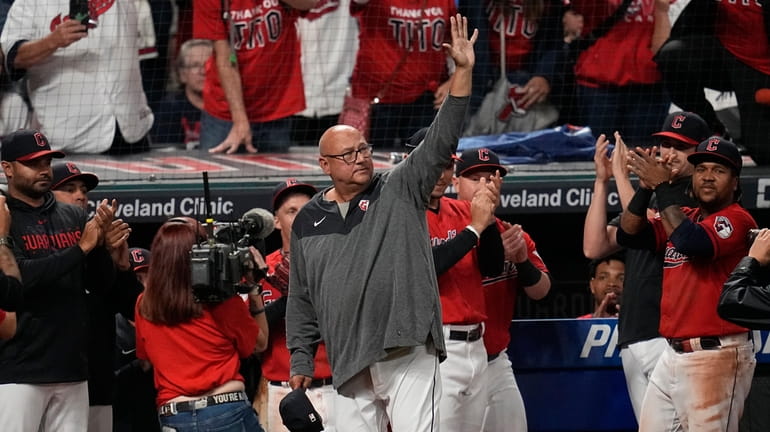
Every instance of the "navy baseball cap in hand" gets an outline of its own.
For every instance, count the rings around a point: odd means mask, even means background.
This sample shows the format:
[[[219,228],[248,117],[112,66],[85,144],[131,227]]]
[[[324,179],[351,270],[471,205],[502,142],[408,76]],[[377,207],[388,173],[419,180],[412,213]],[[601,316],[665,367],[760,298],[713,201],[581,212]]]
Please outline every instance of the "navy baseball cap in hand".
[[[321,417],[312,404],[305,393],[305,389],[298,388],[293,390],[280,401],[279,410],[283,423],[290,432],[316,432],[324,430]]]
[[[62,151],[52,151],[48,140],[42,133],[34,130],[25,129],[21,129],[6,136],[2,139],[1,159],[8,162],[19,161],[27,161],[47,156],[55,158],[62,158],[66,156]]]
[[[705,140],[698,145],[695,152],[687,157],[688,161],[694,166],[702,162],[716,162],[735,169],[739,175],[742,168],[742,158],[738,149],[733,142],[717,136],[713,136]]]

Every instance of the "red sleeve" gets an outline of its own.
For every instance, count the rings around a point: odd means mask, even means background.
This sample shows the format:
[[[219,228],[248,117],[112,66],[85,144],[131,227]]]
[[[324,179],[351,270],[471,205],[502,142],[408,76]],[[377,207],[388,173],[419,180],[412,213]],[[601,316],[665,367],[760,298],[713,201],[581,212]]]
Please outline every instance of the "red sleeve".
[[[657,215],[653,218],[649,219],[650,224],[651,223],[655,237],[656,250],[660,251],[664,249],[668,241],[668,236],[666,232],[661,219],[659,215]]]
[[[749,213],[736,204],[724,210],[711,215],[698,223],[707,233],[712,243],[714,253],[713,258],[717,258],[732,255],[737,250],[741,250],[746,249],[746,240],[749,230],[757,227],[756,223]]]
[[[4,322],[5,319],[7,315],[6,311],[0,309],[0,323]]]
[[[241,297],[236,295],[215,306],[211,307],[210,311],[212,315],[223,334],[232,341],[241,358],[247,357],[254,352],[259,331],[259,327],[249,312],[247,304]]]
[[[225,40],[229,37],[221,12],[221,4],[219,0],[195,0],[193,3],[193,37],[201,39],[218,40]]]

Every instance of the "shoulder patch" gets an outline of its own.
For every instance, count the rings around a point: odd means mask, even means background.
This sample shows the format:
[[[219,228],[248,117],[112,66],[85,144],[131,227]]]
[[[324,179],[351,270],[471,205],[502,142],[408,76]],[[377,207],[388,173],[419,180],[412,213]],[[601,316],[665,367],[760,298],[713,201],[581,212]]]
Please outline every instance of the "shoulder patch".
[[[724,216],[716,216],[714,223],[714,229],[717,235],[722,239],[728,239],[732,234],[734,230],[733,226],[728,217]]]

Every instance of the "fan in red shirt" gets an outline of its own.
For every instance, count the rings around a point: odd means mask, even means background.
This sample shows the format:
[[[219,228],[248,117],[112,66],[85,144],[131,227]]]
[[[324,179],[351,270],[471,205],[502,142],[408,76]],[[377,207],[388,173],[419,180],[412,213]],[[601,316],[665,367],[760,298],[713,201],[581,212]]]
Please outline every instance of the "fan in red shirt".
[[[286,151],[290,143],[290,116],[304,109],[305,103],[300,60],[300,44],[295,25],[301,10],[310,10],[318,0],[232,0],[228,2],[217,0],[195,0],[194,5],[194,37],[214,41],[214,54],[206,63],[206,81],[203,88],[204,110],[201,120],[200,146],[213,152],[235,152],[243,145],[247,151]],[[223,14],[223,5],[229,5],[229,13]]]
[[[196,229],[189,224],[168,222],[159,229],[152,243],[153,258],[149,271],[145,291],[137,301],[135,316],[136,320],[137,357],[148,361],[153,365],[155,386],[158,391],[157,402],[161,426],[176,430],[185,430],[194,424],[200,430],[213,430],[226,425],[241,424],[244,430],[261,430],[257,416],[246,397],[243,377],[239,374],[240,359],[265,349],[267,342],[267,327],[261,295],[257,291],[249,295],[252,311],[239,295],[232,296],[218,303],[197,303],[191,285],[190,251],[197,238]]]
[[[668,37],[671,29],[668,16],[669,0],[575,0],[571,2],[574,11],[584,16],[584,39],[592,43],[578,56],[574,71],[577,87],[577,109],[583,125],[590,126],[595,136],[602,134],[609,136],[616,130],[623,130],[627,141],[635,145],[652,144],[651,134],[657,131],[667,113],[670,101],[664,90],[653,56]],[[604,34],[594,40],[592,36],[616,12],[622,14]]]
[[[353,0],[350,13],[359,20],[359,49],[351,81],[352,96],[370,100],[378,98],[380,102],[373,106],[371,120],[370,143],[375,146],[384,146],[388,148],[400,148],[400,139],[411,135],[426,124],[430,124],[434,114],[434,99],[440,105],[448,91],[447,58],[441,46],[448,38],[450,25],[449,18],[455,14],[456,9],[454,0]]]
[[[737,142],[747,148],[753,160],[759,165],[770,164],[770,128],[766,127],[770,119],[770,105],[765,98],[758,97],[757,90],[770,88],[770,9],[765,1],[727,1],[705,0],[690,2],[674,24],[670,38],[658,53],[656,60],[663,75],[663,80],[674,102],[683,109],[697,113],[705,120],[717,135],[728,136],[729,132],[717,117],[713,107],[704,96],[704,87],[735,94],[740,115],[740,138]]]

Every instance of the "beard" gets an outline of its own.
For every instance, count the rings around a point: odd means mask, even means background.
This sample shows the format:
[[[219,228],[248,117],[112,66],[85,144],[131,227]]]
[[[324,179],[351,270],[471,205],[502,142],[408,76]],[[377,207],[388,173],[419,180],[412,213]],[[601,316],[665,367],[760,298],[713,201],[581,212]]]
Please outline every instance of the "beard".
[[[50,189],[51,184],[49,180],[44,187],[37,182],[35,182],[28,184],[15,185],[15,189],[20,193],[25,196],[32,199],[38,199],[43,197]]]

